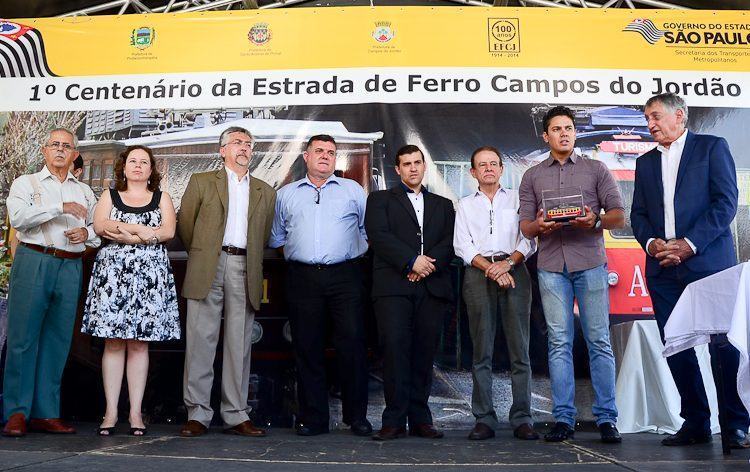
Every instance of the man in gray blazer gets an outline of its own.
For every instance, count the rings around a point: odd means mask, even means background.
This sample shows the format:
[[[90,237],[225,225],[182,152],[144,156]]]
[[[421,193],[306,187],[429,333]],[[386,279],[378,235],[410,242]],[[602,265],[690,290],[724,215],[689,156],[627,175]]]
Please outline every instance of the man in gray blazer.
[[[250,131],[237,127],[229,127],[221,134],[219,151],[225,166],[219,170],[192,175],[184,194],[178,216],[177,230],[188,252],[188,264],[182,292],[188,303],[186,330],[186,349],[183,393],[189,419],[179,433],[185,437],[200,436],[206,432],[213,417],[210,396],[213,379],[213,365],[223,312],[224,323],[221,415],[226,433],[247,436],[265,436],[265,431],[254,426],[247,414],[247,403],[250,368],[251,336],[255,312],[260,309],[263,276],[262,271],[263,249],[268,239],[273,221],[276,193],[268,184],[249,175],[248,168],[252,154],[253,139]]]

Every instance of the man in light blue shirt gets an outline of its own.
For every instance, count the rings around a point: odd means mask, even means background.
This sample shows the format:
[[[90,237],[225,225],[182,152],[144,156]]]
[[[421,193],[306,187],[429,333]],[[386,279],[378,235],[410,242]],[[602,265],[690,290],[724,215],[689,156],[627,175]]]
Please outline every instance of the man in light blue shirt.
[[[307,169],[306,177],[283,187],[278,193],[276,213],[269,243],[269,247],[280,248],[289,264],[286,280],[286,292],[299,384],[299,419],[296,432],[307,437],[329,432],[329,414],[324,352],[329,321],[333,329],[331,338],[337,354],[342,390],[343,422],[350,425],[353,433],[362,436],[371,435],[372,427],[367,418],[367,371],[364,328],[364,294],[363,271],[358,262],[367,249],[364,221],[366,195],[362,187],[355,181],[334,176],[336,153],[336,141],[329,135],[318,135],[310,138],[303,156]]]

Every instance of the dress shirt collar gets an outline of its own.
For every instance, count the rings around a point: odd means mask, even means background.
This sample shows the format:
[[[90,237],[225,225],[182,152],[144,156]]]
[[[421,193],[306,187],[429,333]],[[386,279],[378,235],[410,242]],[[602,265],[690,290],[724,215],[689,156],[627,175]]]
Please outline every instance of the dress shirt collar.
[[[299,181],[297,187],[304,185],[308,185],[317,188],[317,186],[310,181],[309,175],[306,174],[304,178]],[[333,174],[323,183],[320,188],[324,187],[330,183],[340,184],[339,178]]]
[[[569,159],[565,162],[571,162],[572,164],[576,164],[579,157],[575,150],[574,150],[569,157]],[[543,161],[548,167],[552,165],[553,163],[557,163],[558,161],[553,158],[550,151],[548,158]]]
[[[486,196],[479,187],[478,190],[475,192],[474,197]],[[493,196],[498,194],[499,193],[507,193],[507,191],[501,185]]]
[[[410,188],[402,181],[400,181],[400,185],[403,190],[407,193],[416,193],[415,191]],[[426,193],[427,191],[426,187],[422,185],[421,188],[420,193]]]
[[[234,182],[237,182],[242,183],[242,182],[247,180],[249,183],[249,171],[248,171],[244,174],[242,178],[239,178],[235,172],[231,170],[226,166],[225,165],[225,170],[227,174],[228,179],[229,179]]]
[[[660,144],[657,146],[657,150],[658,150],[663,154],[667,154],[675,145],[677,148],[677,152],[684,148],[685,143],[688,131],[685,129],[682,135],[677,139],[668,147],[666,147]]]
[[[53,175],[45,164],[39,173],[38,172],[39,180],[40,182],[50,177],[57,179],[57,176]],[[77,180],[73,174],[69,171],[68,171],[67,175],[66,180],[71,180],[77,181]]]

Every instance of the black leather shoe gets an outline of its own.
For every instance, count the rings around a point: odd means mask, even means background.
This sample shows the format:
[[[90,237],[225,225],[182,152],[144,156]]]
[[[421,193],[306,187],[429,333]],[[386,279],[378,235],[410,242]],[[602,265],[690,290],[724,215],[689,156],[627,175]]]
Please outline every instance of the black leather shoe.
[[[534,430],[533,425],[528,423],[525,423],[515,428],[513,434],[517,439],[528,440],[538,440],[540,435]]]
[[[668,436],[661,441],[661,444],[665,446],[684,446],[698,444],[708,443],[712,441],[712,436],[710,431],[701,432],[697,432],[687,427],[684,426],[674,434]]]
[[[301,436],[315,436],[329,433],[329,429],[327,425],[305,424],[301,423],[297,425],[296,430],[297,434]]]
[[[614,423],[610,422],[606,422],[599,425],[599,429],[601,437],[601,441],[604,443],[622,443],[622,438]]]
[[[468,436],[468,439],[473,440],[484,440],[495,437],[495,431],[490,427],[486,424],[480,422],[475,425],[473,429]]]
[[[403,438],[406,437],[407,433],[405,427],[393,427],[383,426],[382,429],[372,436],[372,439],[378,441],[384,441]]]
[[[544,440],[548,442],[559,442],[574,438],[575,430],[567,424],[562,422],[556,422],[550,431],[544,435]]]
[[[745,431],[741,430],[734,430],[729,432],[729,442],[730,448],[735,449],[744,449],[750,447],[750,436]]]
[[[358,436],[369,436],[372,434],[373,430],[371,423],[366,419],[358,420],[352,422],[350,426],[352,433]]]

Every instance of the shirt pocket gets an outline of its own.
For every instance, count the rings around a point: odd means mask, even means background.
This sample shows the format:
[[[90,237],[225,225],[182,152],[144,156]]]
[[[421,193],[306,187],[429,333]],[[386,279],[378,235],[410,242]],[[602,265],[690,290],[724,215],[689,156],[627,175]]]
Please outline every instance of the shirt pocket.
[[[354,202],[350,200],[335,200],[331,202],[329,209],[331,213],[331,218],[338,220],[345,220],[351,218],[358,219],[358,214]]]
[[[518,233],[519,221],[519,217],[518,212],[514,209],[504,209],[499,212],[499,218],[498,225],[500,234],[504,236],[515,249],[516,237]]]

